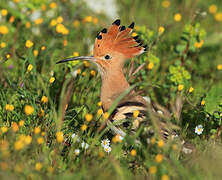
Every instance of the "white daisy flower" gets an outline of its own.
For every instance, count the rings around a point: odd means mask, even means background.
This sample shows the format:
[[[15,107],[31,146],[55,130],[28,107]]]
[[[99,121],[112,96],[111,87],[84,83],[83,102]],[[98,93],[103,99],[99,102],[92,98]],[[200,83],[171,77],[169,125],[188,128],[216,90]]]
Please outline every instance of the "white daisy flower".
[[[202,125],[199,125],[195,127],[195,133],[199,135],[201,135],[204,129]]]
[[[80,138],[78,136],[78,134],[77,136],[74,132],[71,137],[73,138],[71,139],[76,139],[77,142],[80,142]]]
[[[75,149],[74,151],[75,155],[79,155],[80,153],[80,149]]]
[[[81,147],[85,149],[88,149],[89,145],[83,141],[81,144]]]
[[[123,136],[119,135],[120,142],[121,141],[125,138]]]
[[[111,145],[110,144],[110,140],[109,139],[106,139],[102,140],[101,144],[103,147]]]
[[[110,153],[111,151],[111,147],[109,146],[104,146],[104,150],[105,152]]]
[[[74,132],[71,137],[72,137],[73,140],[76,136],[76,134]]]

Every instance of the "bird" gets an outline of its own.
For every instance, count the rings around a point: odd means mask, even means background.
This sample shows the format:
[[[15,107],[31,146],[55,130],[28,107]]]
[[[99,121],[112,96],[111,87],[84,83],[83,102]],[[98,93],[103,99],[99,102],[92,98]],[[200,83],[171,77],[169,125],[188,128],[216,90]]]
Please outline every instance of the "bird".
[[[107,112],[119,96],[130,88],[130,85],[125,76],[123,70],[124,65],[126,61],[134,57],[142,54],[147,51],[147,45],[143,45],[142,41],[140,40],[138,36],[132,36],[132,34],[135,24],[133,21],[128,27],[120,25],[120,19],[116,19],[110,27],[102,29],[97,36],[95,40],[93,52],[93,56],[81,56],[68,58],[58,61],[57,64],[58,64],[70,61],[81,60],[87,60],[93,63],[97,66],[101,76],[101,80],[102,80],[100,97],[102,104],[103,111]],[[119,134],[125,137],[126,133],[120,128],[120,125],[125,128],[130,127],[133,132],[137,130],[142,122],[148,122],[147,124],[152,123],[146,119],[148,103],[143,97],[139,95],[132,89],[119,101],[116,107],[110,115],[108,122],[114,134]],[[164,138],[168,138],[168,130],[164,127],[166,123],[161,122],[160,124],[161,128],[160,129]],[[138,113],[137,117],[133,119],[133,115],[136,110]]]

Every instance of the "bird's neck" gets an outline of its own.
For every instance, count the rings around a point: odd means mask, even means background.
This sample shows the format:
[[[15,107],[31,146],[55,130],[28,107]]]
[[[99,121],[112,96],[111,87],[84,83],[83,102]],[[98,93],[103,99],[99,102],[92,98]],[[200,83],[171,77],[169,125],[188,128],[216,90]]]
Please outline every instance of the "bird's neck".
[[[103,73],[102,78],[101,96],[101,100],[103,105],[104,110],[107,111],[119,95],[129,88],[130,86],[125,77],[122,71],[122,69],[115,69],[117,70],[112,70],[108,71],[105,73]]]

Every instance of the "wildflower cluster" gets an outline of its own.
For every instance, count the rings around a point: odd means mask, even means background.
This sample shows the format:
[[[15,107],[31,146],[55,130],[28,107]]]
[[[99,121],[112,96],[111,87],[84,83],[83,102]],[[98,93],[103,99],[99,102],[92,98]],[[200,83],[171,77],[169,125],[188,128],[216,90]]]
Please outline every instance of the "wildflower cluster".
[[[109,139],[105,139],[103,140],[102,140],[101,144],[104,149],[105,152],[110,153],[112,149],[111,150],[110,144],[110,140]]]

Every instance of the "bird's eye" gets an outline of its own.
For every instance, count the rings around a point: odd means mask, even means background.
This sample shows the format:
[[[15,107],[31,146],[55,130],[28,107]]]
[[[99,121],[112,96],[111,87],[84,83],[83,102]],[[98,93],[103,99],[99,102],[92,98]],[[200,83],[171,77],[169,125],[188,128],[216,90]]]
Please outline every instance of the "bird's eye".
[[[110,59],[110,57],[111,56],[107,55],[105,57],[106,60]]]

